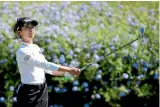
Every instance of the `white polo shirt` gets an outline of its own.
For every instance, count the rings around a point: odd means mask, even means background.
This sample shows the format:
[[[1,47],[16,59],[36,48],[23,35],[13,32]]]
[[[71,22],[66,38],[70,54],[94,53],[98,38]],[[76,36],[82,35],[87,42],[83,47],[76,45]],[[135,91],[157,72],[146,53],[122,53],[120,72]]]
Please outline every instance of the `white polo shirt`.
[[[37,45],[33,44],[29,44],[22,42],[21,46],[19,48],[16,53],[16,58],[18,65],[18,66],[20,73],[21,78],[21,82],[25,84],[39,84],[44,83],[46,79],[45,77],[45,73],[53,74],[52,73],[52,71],[57,71],[59,66],[58,65],[47,61],[41,52],[40,48]]]

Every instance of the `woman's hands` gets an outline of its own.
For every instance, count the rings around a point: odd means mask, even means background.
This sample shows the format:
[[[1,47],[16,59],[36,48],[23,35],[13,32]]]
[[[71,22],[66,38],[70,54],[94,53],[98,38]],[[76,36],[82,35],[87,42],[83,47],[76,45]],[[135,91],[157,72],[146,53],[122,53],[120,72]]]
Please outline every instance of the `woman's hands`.
[[[81,72],[80,69],[76,68],[71,68],[67,71],[71,74],[74,75],[79,76]]]
[[[75,76],[73,75],[79,76],[81,72],[80,69],[72,67],[68,67],[59,65],[59,67],[58,71],[64,71],[68,72],[72,75]]]

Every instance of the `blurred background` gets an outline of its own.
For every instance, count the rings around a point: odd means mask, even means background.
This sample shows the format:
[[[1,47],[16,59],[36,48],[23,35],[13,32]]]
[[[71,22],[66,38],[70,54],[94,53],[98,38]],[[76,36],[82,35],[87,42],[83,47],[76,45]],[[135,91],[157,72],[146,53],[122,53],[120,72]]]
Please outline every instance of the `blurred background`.
[[[15,107],[16,101],[17,88],[20,83],[20,77],[16,61],[16,57],[15,54],[20,44],[20,39],[14,39],[15,35],[13,32],[12,27],[18,18],[26,16],[37,20],[39,24],[36,29],[36,36],[33,42],[40,46],[43,53],[48,61],[66,66],[82,68],[84,66],[93,61],[98,61],[102,56],[135,39],[140,36],[139,29],[144,26],[145,30],[144,38],[139,40],[109,56],[100,62],[92,66],[80,74],[79,78],[69,79],[64,79],[64,77],[56,77],[46,74],[49,94],[49,107],[159,107],[159,8],[159,1],[135,2],[105,1],[90,1],[86,2],[82,1],[78,2],[70,2],[66,1],[60,2],[39,2],[17,2],[0,2],[0,3],[0,107]]]

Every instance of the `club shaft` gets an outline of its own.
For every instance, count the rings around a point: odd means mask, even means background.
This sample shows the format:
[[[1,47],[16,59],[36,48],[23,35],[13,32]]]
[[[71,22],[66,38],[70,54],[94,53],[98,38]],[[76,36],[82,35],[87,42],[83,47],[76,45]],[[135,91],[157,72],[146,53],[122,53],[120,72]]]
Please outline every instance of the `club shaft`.
[[[108,54],[104,55],[100,60],[92,63],[90,63],[79,70],[82,71],[90,67],[92,64],[100,62],[102,60],[113,53],[119,50],[132,43],[139,39],[140,37],[124,45],[113,51]]]
[[[98,62],[102,60],[106,57],[119,50],[132,43],[139,39],[139,38],[136,39],[124,45],[113,51],[108,54],[104,55],[103,58],[98,61]]]

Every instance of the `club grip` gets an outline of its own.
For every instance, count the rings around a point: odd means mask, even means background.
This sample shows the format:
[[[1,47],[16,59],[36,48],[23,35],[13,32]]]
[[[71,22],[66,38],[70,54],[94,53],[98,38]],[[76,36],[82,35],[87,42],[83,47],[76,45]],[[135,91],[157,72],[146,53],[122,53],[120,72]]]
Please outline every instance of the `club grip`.
[[[89,64],[80,69],[80,71],[82,71],[86,69],[92,65],[92,63]]]

